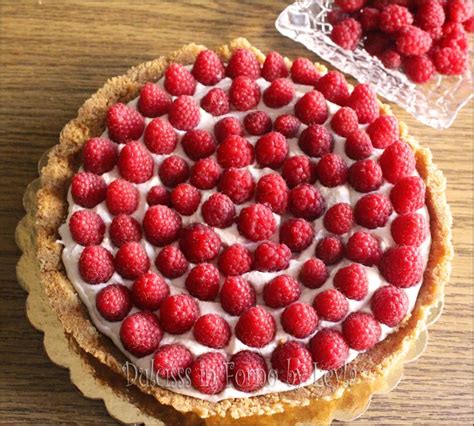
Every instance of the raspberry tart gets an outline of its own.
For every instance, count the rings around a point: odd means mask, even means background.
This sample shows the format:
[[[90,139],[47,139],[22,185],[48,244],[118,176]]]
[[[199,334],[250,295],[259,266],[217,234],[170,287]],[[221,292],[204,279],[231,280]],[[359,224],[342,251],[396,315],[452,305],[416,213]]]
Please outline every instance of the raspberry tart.
[[[134,385],[161,404],[202,417],[268,416],[316,402],[327,409],[356,383],[363,384],[387,373],[424,328],[431,307],[439,303],[449,276],[452,253],[450,228],[452,219],[445,198],[445,178],[432,162],[429,149],[421,147],[367,85],[349,86],[342,75],[300,57],[291,62],[274,51],[264,55],[242,38],[213,51],[192,43],[171,55],[138,66],[110,81],[81,107],[78,117],[66,125],[41,174],[37,216],[38,251],[43,287],[70,340],[109,369],[111,374],[125,377],[124,363],[133,363],[145,377]]]

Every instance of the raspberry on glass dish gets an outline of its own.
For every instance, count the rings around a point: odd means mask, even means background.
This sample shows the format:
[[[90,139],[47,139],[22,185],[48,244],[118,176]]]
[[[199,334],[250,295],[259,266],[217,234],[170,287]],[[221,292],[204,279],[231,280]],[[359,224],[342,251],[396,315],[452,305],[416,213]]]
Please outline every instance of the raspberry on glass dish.
[[[303,406],[319,398],[317,390],[328,376],[333,390],[346,385],[347,376],[333,383],[329,371],[350,367],[360,380],[382,374],[380,368],[389,370],[394,356],[402,356],[407,341],[416,339],[431,306],[437,303],[450,272],[450,215],[444,193],[445,178],[431,161],[431,153],[408,135],[406,126],[394,117],[369,85],[348,86],[343,75],[299,57],[291,62],[275,51],[264,55],[242,38],[215,51],[191,44],[174,54],[171,61],[155,61],[143,66],[148,79],[122,93],[114,79],[84,105],[78,119],[90,130],[77,141],[79,129],[76,120],[67,125],[42,174],[43,184],[39,194],[38,227],[42,277],[48,295],[66,330],[80,345],[113,370],[127,359],[140,369],[149,382],[136,384],[162,403],[182,412],[192,411],[204,418],[216,415],[238,417],[281,411],[280,394],[285,391],[285,400]],[[307,397],[301,398],[300,387],[307,387]],[[108,350],[113,344],[123,356]],[[111,340],[97,339],[97,331]]]

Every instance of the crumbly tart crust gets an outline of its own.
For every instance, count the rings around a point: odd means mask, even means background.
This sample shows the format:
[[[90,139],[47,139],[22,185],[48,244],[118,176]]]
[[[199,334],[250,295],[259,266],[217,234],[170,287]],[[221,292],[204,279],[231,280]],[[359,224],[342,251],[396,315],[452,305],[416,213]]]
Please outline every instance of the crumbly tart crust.
[[[351,371],[350,377],[345,374],[328,374],[312,385],[290,391],[246,398],[225,400],[214,403],[175,393],[152,384],[135,383],[137,387],[144,393],[154,397],[158,405],[170,406],[182,413],[192,412],[203,418],[214,417],[240,418],[250,416],[270,415],[317,403],[318,410],[343,409],[337,402],[348,400],[354,387],[370,389],[371,384],[400,362],[413,342],[424,328],[431,309],[442,301],[444,285],[449,281],[453,251],[451,240],[451,229],[452,219],[446,198],[446,179],[432,162],[432,155],[429,149],[421,146],[408,132],[407,125],[400,123],[400,138],[408,143],[415,153],[418,172],[427,185],[426,202],[430,216],[430,225],[432,240],[428,263],[415,307],[410,316],[404,320],[397,331],[346,366],[346,371]],[[126,358],[111,341],[100,333],[91,321],[86,308],[76,293],[66,274],[61,258],[62,245],[58,243],[58,229],[67,216],[68,205],[66,196],[71,178],[79,166],[82,146],[89,138],[101,135],[105,127],[106,112],[109,106],[118,102],[127,102],[138,96],[140,89],[146,82],[159,80],[170,61],[191,65],[197,55],[206,46],[189,44],[168,56],[159,58],[132,68],[123,76],[112,78],[79,109],[78,116],[67,124],[62,130],[59,143],[50,152],[47,164],[41,171],[41,186],[37,194],[38,209],[36,215],[38,260],[40,268],[41,282],[52,308],[58,316],[72,345],[80,347],[88,357],[125,378],[125,373],[122,368]],[[238,38],[215,50],[223,61],[227,61],[235,49],[243,47],[251,49],[262,63],[265,59],[264,54],[243,38]],[[390,107],[381,103],[381,114],[391,114]],[[326,71],[324,66],[315,64],[320,71]]]

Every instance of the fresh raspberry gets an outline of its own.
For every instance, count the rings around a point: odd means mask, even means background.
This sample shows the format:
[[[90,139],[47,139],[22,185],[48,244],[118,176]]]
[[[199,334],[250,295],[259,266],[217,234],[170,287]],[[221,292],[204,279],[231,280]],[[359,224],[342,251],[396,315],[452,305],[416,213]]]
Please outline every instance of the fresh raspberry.
[[[396,38],[396,46],[398,51],[402,54],[408,56],[418,56],[427,53],[431,47],[432,43],[432,39],[428,33],[417,27],[410,25],[404,27],[397,33]]]
[[[219,270],[226,276],[230,276],[241,275],[245,273],[250,271],[252,263],[252,257],[250,251],[245,247],[239,244],[235,244],[225,248],[222,252],[219,258],[218,263]]]
[[[272,236],[276,229],[277,225],[272,213],[271,209],[261,204],[253,204],[242,209],[237,220],[238,229],[241,234],[250,240],[255,242],[268,239]]]
[[[326,281],[328,277],[328,271],[326,266],[324,262],[317,258],[311,258],[305,262],[300,270],[299,275],[299,279],[306,288],[315,289],[321,287]]]
[[[177,97],[170,106],[168,115],[168,119],[171,125],[177,129],[182,130],[189,130],[198,126],[200,119],[200,114],[199,107],[191,96],[182,95]]]
[[[164,87],[168,93],[174,96],[188,95],[191,96],[194,94],[196,87],[196,81],[192,74],[181,64],[175,63],[171,63],[166,70],[164,76]]]
[[[290,79],[284,78],[280,78],[273,81],[268,88],[264,90],[263,96],[263,100],[266,105],[271,108],[280,108],[284,106],[289,104],[295,95],[295,88],[293,84]]]
[[[238,390],[245,392],[253,392],[259,390],[266,384],[268,375],[268,369],[266,365],[265,360],[260,354],[245,350],[233,355],[229,364],[229,371],[234,387]]]
[[[355,50],[359,43],[361,39],[362,35],[362,28],[359,22],[352,18],[348,18],[334,25],[330,36],[332,41],[344,49],[349,50]]]
[[[448,0],[448,15],[450,20],[456,22],[464,22],[468,20],[468,19],[472,17],[472,5],[469,1],[463,0]]]
[[[402,178],[411,175],[415,170],[416,161],[412,150],[404,141],[398,141],[386,148],[379,160],[380,165],[383,173],[383,177],[388,181],[394,184],[398,182]]]
[[[406,293],[402,290],[393,286],[386,286],[378,289],[373,295],[371,301],[371,309],[376,320],[390,327],[395,327],[400,323],[407,313],[409,301]]]
[[[318,243],[316,247],[315,253],[317,258],[321,259],[326,265],[333,265],[339,262],[343,258],[344,254],[344,246],[340,239],[334,236],[330,236],[321,239]]]
[[[139,112],[134,109],[127,106],[122,103],[118,103],[113,105],[108,109],[106,117],[106,123],[108,130],[109,137],[115,142],[120,143],[125,143],[131,140],[135,140],[139,139],[143,132],[145,125],[144,119]]]
[[[402,63],[402,58],[400,54],[394,49],[389,49],[385,51],[378,55],[378,57],[384,66],[389,69],[399,69]]]
[[[106,204],[109,211],[112,215],[125,214],[130,215],[138,208],[139,200],[139,193],[136,187],[129,182],[123,179],[116,179],[108,185],[106,193]]]
[[[156,258],[155,263],[157,268],[163,276],[172,279],[182,276],[186,271],[188,267],[188,263],[184,255],[178,248],[174,246],[168,245],[163,248],[159,253]]]
[[[165,331],[171,334],[182,334],[191,329],[199,316],[199,306],[193,297],[185,294],[178,294],[167,297],[160,305],[160,323]]]
[[[214,116],[218,116],[223,115],[228,113],[230,109],[230,103],[228,95],[220,88],[212,88],[201,100],[201,107],[207,112]]]
[[[434,59],[434,64],[437,70],[440,74],[449,75],[458,75],[463,74],[466,70],[468,66],[468,58],[469,58],[467,53],[455,48],[446,47],[440,49],[435,52]]]
[[[406,177],[398,181],[392,189],[390,195],[390,199],[394,208],[397,213],[402,214],[413,212],[421,208],[425,203],[425,197],[426,189],[423,180],[417,176],[412,176]]]
[[[357,223],[358,224],[369,229],[373,229],[385,226],[393,210],[389,199],[385,195],[377,193],[369,194],[362,197],[358,200],[354,208],[354,216]]]
[[[221,349],[227,345],[231,336],[231,330],[228,322],[219,315],[211,313],[201,316],[196,322],[193,329],[193,335],[197,342],[205,346],[217,349]]]
[[[82,155],[84,170],[99,175],[105,173],[113,169],[118,159],[118,152],[117,145],[108,139],[106,138],[101,138],[97,137],[88,140],[84,146],[82,153]]]
[[[387,115],[382,115],[370,124],[367,129],[367,133],[370,137],[372,144],[375,148],[384,149],[399,139],[400,130],[399,129],[398,121],[395,116]]]
[[[288,306],[283,312],[281,318],[281,323],[284,330],[289,334],[297,338],[304,338],[314,333],[318,325],[318,317],[313,307],[306,303],[297,302]]]
[[[334,144],[334,140],[332,135],[325,126],[315,124],[311,124],[302,132],[299,138],[298,143],[303,152],[312,157],[320,157],[332,151]]]
[[[266,205],[272,209],[272,211],[278,214],[283,214],[286,212],[288,204],[288,188],[284,179],[278,174],[267,174],[260,178],[257,184],[255,198],[257,202]]]
[[[368,278],[364,266],[354,263],[342,268],[338,270],[334,277],[334,287],[343,293],[348,298],[354,300],[361,300],[365,298],[368,292]]]
[[[419,56],[407,57],[404,62],[404,73],[408,76],[410,80],[416,83],[424,83],[430,80],[432,76],[435,72],[435,67],[433,63],[430,58],[426,55],[421,55]]]
[[[279,78],[283,78],[288,76],[289,72],[283,57],[279,53],[274,51],[270,51],[267,55],[263,65],[261,73],[263,78],[270,82],[275,80]]]
[[[416,247],[420,246],[427,237],[429,232],[428,224],[422,215],[415,213],[408,213],[408,214],[397,216],[391,225],[391,234],[396,244],[401,245],[411,245]]]
[[[315,88],[324,95],[325,98],[329,101],[335,103],[339,105],[345,105],[350,97],[349,89],[345,78],[343,74],[338,71],[330,71],[320,78],[316,84]]]
[[[186,278],[185,285],[190,294],[200,300],[209,301],[215,300],[219,291],[219,272],[214,265],[207,263],[200,263],[191,270]]]
[[[350,204],[344,203],[337,203],[327,210],[323,220],[324,227],[330,232],[337,235],[341,235],[349,232],[353,225],[354,221],[353,215],[352,208]]]
[[[386,34],[379,31],[374,31],[368,33],[365,38],[364,43],[364,49],[371,55],[377,56],[381,54],[392,46],[392,41],[390,37]]]
[[[235,207],[231,199],[227,195],[220,193],[214,193],[202,204],[201,211],[204,220],[209,226],[220,228],[225,228],[230,226],[233,224],[236,213]]]
[[[334,132],[342,137],[346,137],[353,132],[358,129],[358,119],[357,115],[353,109],[346,107],[342,107],[336,112],[331,120],[331,127]]]
[[[413,24],[413,16],[407,8],[396,4],[392,4],[385,7],[381,12],[379,18],[379,28],[383,31],[387,33],[396,33],[404,27]]]
[[[140,96],[138,100],[137,107],[138,110],[143,116],[152,118],[163,115],[167,113],[171,104],[172,100],[168,93],[161,89],[161,87],[156,84],[149,82],[144,85],[140,92]]]
[[[247,139],[237,135],[230,135],[217,147],[217,162],[224,168],[236,167],[238,168],[247,166],[253,162],[254,156],[254,152],[253,147]]]
[[[300,184],[307,183],[314,183],[316,180],[316,169],[315,164],[310,161],[309,158],[304,155],[298,155],[287,158],[284,162],[282,166],[281,174],[287,183],[288,187],[292,188]]]
[[[375,30],[379,28],[380,12],[377,8],[367,7],[361,10],[359,14],[359,21],[361,25],[363,31],[366,32]]]
[[[304,382],[310,378],[313,372],[314,367],[312,362],[311,355],[306,346],[301,343],[294,341],[288,341],[282,344],[281,344],[273,351],[271,359],[272,368],[277,372],[279,380],[290,385],[297,385]]]
[[[103,201],[106,198],[107,186],[104,179],[100,176],[89,172],[80,172],[73,176],[71,184],[71,194],[75,203],[83,207],[92,208]]]
[[[348,135],[346,139],[345,146],[345,152],[348,157],[354,160],[361,160],[366,158],[370,156],[373,150],[373,146],[370,138],[366,131],[361,129],[357,129],[357,130]]]
[[[337,8],[333,8],[327,12],[326,18],[328,22],[332,25],[334,25],[350,17],[350,15]]]
[[[280,167],[288,154],[288,145],[285,137],[281,134],[277,132],[270,132],[259,138],[255,146],[255,153],[257,162],[263,167],[269,167],[275,169]]]
[[[168,207],[161,205],[157,205],[149,208],[145,213],[143,221],[143,227],[146,238],[149,242],[157,246],[164,246],[169,244],[177,239],[182,225],[181,217],[174,211]]]
[[[235,327],[235,333],[238,339],[242,341],[246,345],[251,347],[260,348],[266,345],[272,341],[275,335],[276,329],[275,321],[272,315],[262,307],[257,306],[255,307],[251,307],[242,313]]]
[[[196,80],[202,84],[208,86],[213,86],[219,82],[223,78],[225,74],[225,70],[223,65],[216,53],[210,50],[203,50],[198,54],[196,58],[192,69],[192,73]]]
[[[220,292],[220,301],[223,309],[232,316],[240,316],[245,311],[256,303],[256,294],[255,290],[245,279],[240,276],[232,276],[226,278]]]
[[[280,275],[274,278],[264,286],[263,293],[263,298],[266,305],[272,308],[279,308],[284,307],[297,300],[301,294],[301,290],[297,280],[289,275]]]
[[[239,48],[234,51],[227,65],[226,71],[226,75],[231,78],[234,79],[240,76],[244,76],[255,80],[260,77],[260,65],[254,53],[247,49],[243,48]]]
[[[416,25],[431,35],[437,34],[440,30],[442,33],[442,27],[444,23],[446,18],[443,6],[436,0],[425,0],[419,6],[417,10],[416,17]]]
[[[153,311],[157,310],[162,302],[169,296],[170,290],[164,279],[160,276],[150,271],[142,275],[134,281],[131,292],[133,302],[139,309]]]
[[[202,158],[208,157],[215,152],[216,147],[216,143],[212,135],[208,132],[204,130],[190,130],[182,137],[181,142],[184,151],[188,156],[192,160],[196,161]]]
[[[295,114],[300,121],[307,125],[314,124],[322,124],[328,119],[328,109],[326,101],[322,93],[315,90],[308,92],[297,101],[294,108]]]
[[[186,372],[193,362],[193,355],[184,345],[178,344],[171,344],[165,345],[159,347],[153,358],[153,367],[156,374],[163,379],[178,379],[186,376]]]
[[[116,271],[123,277],[127,279],[135,279],[146,272],[147,272],[150,266],[150,262],[145,250],[138,242],[128,242],[120,247],[115,256],[114,263]]]
[[[154,165],[153,159],[148,151],[141,143],[133,141],[128,143],[120,152],[118,162],[117,164],[120,175],[127,180],[133,183],[142,183],[152,178]]]
[[[356,191],[363,193],[371,192],[378,189],[383,183],[382,171],[378,163],[374,160],[370,159],[356,161],[349,169],[349,173],[348,178],[349,182]]]
[[[190,216],[196,211],[199,206],[201,200],[201,196],[200,191],[193,186],[189,184],[185,183],[181,183],[174,188],[171,193],[171,203],[173,207],[176,211],[182,215],[186,216]]]
[[[291,190],[289,196],[289,209],[294,216],[303,218],[311,221],[316,219],[323,214],[325,207],[325,201],[318,189],[309,184],[300,184]]]
[[[463,52],[467,52],[469,48],[469,40],[463,25],[462,24],[450,22],[442,27],[442,35],[435,48],[435,51],[438,47],[442,48],[449,47],[455,49],[461,50]]]
[[[371,314],[360,312],[356,312],[349,315],[342,324],[342,330],[345,340],[352,349],[359,351],[364,351],[370,349],[379,341],[381,333],[381,329],[380,325]]]
[[[368,0],[336,0],[335,3],[340,8],[345,12],[347,13],[351,13],[355,12],[359,10],[364,6],[367,1]]]
[[[259,86],[257,85],[255,81],[248,77],[240,76],[234,79],[229,90],[229,99],[231,104],[239,111],[247,111],[256,107],[259,103],[261,94]]]
[[[163,184],[168,187],[174,187],[181,183],[186,181],[189,178],[190,172],[189,166],[185,160],[181,157],[176,155],[171,156],[166,158],[161,164],[158,169],[158,174]]]
[[[159,345],[163,334],[158,319],[153,313],[144,311],[142,312],[138,312],[127,317],[122,323],[120,329],[120,338],[123,345],[126,350],[135,356],[140,358],[153,353]]]
[[[295,116],[291,114],[284,114],[277,117],[274,122],[274,130],[282,134],[287,138],[292,138],[296,136],[299,130],[301,124],[299,120]]]
[[[97,246],[91,246],[85,247],[81,254],[79,261],[79,272],[83,280],[89,284],[98,284],[107,282],[112,276],[114,272],[114,266],[113,257],[111,253],[103,247],[95,245]]]
[[[473,33],[474,31],[474,16],[470,16],[472,17],[465,21],[464,21],[463,25],[465,29],[465,31],[470,32],[468,33]]]
[[[110,237],[113,243],[118,247],[120,247],[124,244],[128,242],[136,242],[140,241],[142,234],[140,223],[132,217],[124,214],[119,215],[114,217],[110,225],[109,231]]]
[[[244,126],[247,131],[250,135],[254,135],[258,136],[263,135],[271,131],[272,127],[272,122],[270,116],[266,112],[262,111],[253,111],[246,115],[244,119]]]
[[[120,321],[126,317],[132,308],[132,304],[130,292],[124,285],[116,284],[112,284],[102,289],[96,296],[96,307],[101,316],[108,321],[115,322]]]
[[[211,158],[205,158],[199,160],[193,164],[190,170],[190,183],[194,186],[199,189],[206,190],[214,188],[218,182],[222,172],[221,168],[215,160]]]
[[[228,136],[232,135],[243,136],[244,134],[244,130],[239,120],[234,117],[225,117],[217,122],[214,127],[214,134],[218,142],[223,142]]]
[[[314,86],[318,80],[320,76],[313,63],[308,59],[299,57],[294,60],[291,67],[290,71],[291,77],[294,83],[312,86]]]
[[[374,89],[370,85],[364,84],[358,84],[353,90],[347,103],[348,106],[355,110],[360,124],[372,123],[379,115],[379,107]]]
[[[190,379],[192,386],[200,392],[210,395],[218,394],[224,390],[226,386],[227,366],[226,359],[221,353],[213,352],[208,352],[197,357],[191,365]]]
[[[102,242],[105,232],[105,224],[101,217],[95,212],[87,210],[81,210],[73,213],[69,220],[69,229],[72,237],[75,242],[83,246],[98,245]]]
[[[199,263],[209,261],[217,257],[221,247],[221,240],[211,227],[203,224],[194,224],[183,229],[179,242],[180,248],[190,262],[195,263]]]
[[[282,244],[286,244],[291,251],[298,253],[310,246],[314,238],[314,230],[310,223],[305,220],[300,218],[298,219],[290,218],[281,225],[279,237]]]
[[[230,169],[225,169],[220,178],[218,186],[219,190],[230,198],[235,204],[240,204],[252,198],[255,190],[255,183],[252,176],[248,170],[231,167]]]
[[[144,135],[144,140],[145,144],[150,151],[156,154],[170,154],[175,150],[178,140],[177,134],[169,122],[159,118],[155,118],[146,127]]]
[[[284,270],[289,266],[289,262],[291,258],[291,250],[284,244],[280,244],[269,241],[260,244],[256,249],[254,253],[254,269],[265,272],[271,272]]]
[[[351,260],[367,266],[372,266],[378,263],[382,255],[382,251],[378,240],[372,235],[363,231],[358,231],[351,236],[347,242],[346,247],[346,257]]]
[[[323,370],[336,370],[344,365],[349,355],[349,347],[340,331],[328,328],[320,331],[312,338],[309,345],[313,360],[316,364],[317,368]]]
[[[383,255],[379,264],[379,269],[382,275],[387,281],[389,283],[401,288],[407,288],[416,285],[422,278],[422,262],[417,248],[410,246],[401,246],[388,249]]]
[[[333,322],[340,322],[347,314],[350,307],[346,298],[338,289],[331,288],[318,293],[313,302],[313,306],[317,313],[320,319]]]
[[[149,206],[157,205],[159,204],[169,206],[171,205],[170,193],[164,186],[160,185],[154,185],[149,191],[147,195],[146,200]]]
[[[336,154],[325,154],[320,160],[317,165],[317,175],[321,184],[327,187],[335,187],[343,184],[347,181],[348,175],[348,170],[347,165],[344,159],[340,156]]]

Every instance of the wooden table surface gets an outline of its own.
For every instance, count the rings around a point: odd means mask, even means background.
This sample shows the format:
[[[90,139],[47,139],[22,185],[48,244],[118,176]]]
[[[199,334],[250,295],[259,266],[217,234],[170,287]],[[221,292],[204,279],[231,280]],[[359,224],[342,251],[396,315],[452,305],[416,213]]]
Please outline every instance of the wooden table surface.
[[[1,35],[0,174],[0,422],[54,423],[65,422],[114,424],[101,402],[85,399],[70,382],[67,371],[53,365],[43,350],[42,335],[31,327],[24,315],[25,292],[16,283],[15,266],[20,254],[14,243],[14,229],[23,212],[21,200],[26,185],[37,176],[37,162],[44,151],[56,143],[60,130],[67,121],[74,117],[79,106],[110,77],[121,74],[131,66],[172,51],[191,41],[213,46],[243,35],[264,51],[275,49],[288,56],[304,55],[315,58],[301,46],[278,34],[273,25],[276,16],[285,6],[286,1],[207,1],[195,2],[126,0],[109,2],[43,0],[35,1],[0,0]],[[422,125],[397,107],[394,111],[411,126],[412,133],[433,150],[435,160],[444,171],[449,181],[448,197],[454,216],[454,239],[456,250],[452,279],[446,290],[446,306],[441,319],[431,328],[429,348],[420,359],[406,368],[405,378],[392,393],[375,397],[368,412],[355,424],[398,423],[473,423],[473,293],[472,289],[473,185],[473,105],[472,101],[459,115],[455,123],[449,130],[437,131]]]

